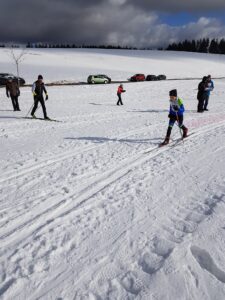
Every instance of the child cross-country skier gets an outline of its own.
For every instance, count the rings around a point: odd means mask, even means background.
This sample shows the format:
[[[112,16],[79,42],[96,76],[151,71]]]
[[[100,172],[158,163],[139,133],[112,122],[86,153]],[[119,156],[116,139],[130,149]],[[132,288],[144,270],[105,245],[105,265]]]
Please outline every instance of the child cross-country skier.
[[[168,118],[169,116],[169,125],[168,127],[166,136],[164,141],[160,145],[160,146],[167,145],[169,142],[172,129],[175,122],[177,121],[179,128],[182,129],[183,133],[182,138],[186,138],[187,137],[188,129],[183,124],[183,120],[184,106],[182,100],[178,97],[177,96],[177,91],[176,89],[169,91],[170,101],[170,108]]]
[[[121,105],[119,104],[123,105],[121,95],[123,93],[127,91],[123,89],[123,84],[120,84],[118,88],[117,93],[118,98],[117,105]]]

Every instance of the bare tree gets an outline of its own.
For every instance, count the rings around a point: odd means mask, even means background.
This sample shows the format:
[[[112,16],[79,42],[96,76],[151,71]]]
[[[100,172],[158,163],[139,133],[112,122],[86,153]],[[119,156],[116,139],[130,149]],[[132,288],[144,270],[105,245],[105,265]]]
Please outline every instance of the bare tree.
[[[10,56],[14,62],[16,66],[18,81],[18,86],[19,84],[19,67],[21,62],[25,59],[25,55],[27,55],[27,53],[25,49],[23,49],[20,51],[15,51],[15,49],[11,48],[10,51]],[[19,53],[16,53],[17,52]]]

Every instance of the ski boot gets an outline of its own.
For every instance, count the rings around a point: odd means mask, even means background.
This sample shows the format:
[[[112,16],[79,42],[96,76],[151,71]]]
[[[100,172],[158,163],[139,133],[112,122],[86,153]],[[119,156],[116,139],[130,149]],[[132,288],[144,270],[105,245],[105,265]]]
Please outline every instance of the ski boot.
[[[185,127],[183,130],[183,138],[186,138],[188,133],[188,128]]]
[[[169,144],[169,137],[166,137],[164,141],[158,146],[162,147],[160,146],[164,146],[168,144]]]
[[[31,118],[36,119],[36,116],[34,114],[30,116],[33,117]]]
[[[47,116],[43,118],[45,119],[43,120],[50,120],[48,121],[52,120]]]

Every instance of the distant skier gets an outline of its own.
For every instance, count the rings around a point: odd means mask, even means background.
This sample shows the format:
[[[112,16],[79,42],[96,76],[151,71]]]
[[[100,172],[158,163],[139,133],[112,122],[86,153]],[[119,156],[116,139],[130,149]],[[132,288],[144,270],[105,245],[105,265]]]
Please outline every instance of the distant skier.
[[[44,119],[49,120],[50,120],[47,115],[45,104],[45,101],[46,100],[48,100],[48,96],[47,91],[44,84],[42,75],[38,75],[38,80],[33,83],[32,87],[32,91],[34,99],[34,106],[31,112],[31,116],[34,118],[36,118],[36,116],[34,115],[40,101],[43,111],[44,117]],[[44,101],[44,99],[43,93],[45,93],[45,99]]]
[[[204,103],[204,110],[207,111],[208,111],[208,108],[207,108],[210,95],[211,91],[213,91],[214,87],[214,83],[211,78],[211,75],[208,75],[207,78],[207,84],[208,90],[206,92]]]
[[[197,112],[199,113],[203,113],[204,111],[204,103],[208,93],[209,88],[208,87],[207,77],[205,76],[204,76],[198,86],[198,90],[197,97],[198,101]]]
[[[119,104],[123,105],[122,100],[121,94],[127,91],[123,89],[123,84],[120,84],[118,88],[117,93],[118,98],[117,105],[121,105]]]
[[[170,108],[168,118],[169,116],[169,125],[168,127],[166,136],[164,141],[160,145],[160,146],[167,145],[169,142],[172,129],[175,122],[177,121],[179,127],[182,129],[183,133],[182,137],[185,138],[187,137],[188,129],[183,124],[183,114],[185,110],[184,107],[182,100],[178,97],[177,96],[177,91],[176,89],[169,91],[170,101]]]
[[[6,94],[9,99],[9,97],[11,98],[14,111],[20,111],[20,110],[18,99],[19,95],[20,97],[20,92],[18,83],[14,80],[11,78],[9,78],[6,84]]]

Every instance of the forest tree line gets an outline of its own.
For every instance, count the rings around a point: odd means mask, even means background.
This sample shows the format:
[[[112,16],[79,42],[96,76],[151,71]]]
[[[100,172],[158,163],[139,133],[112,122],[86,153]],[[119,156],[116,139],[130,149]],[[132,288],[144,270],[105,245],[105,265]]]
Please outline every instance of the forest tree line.
[[[225,39],[217,40],[219,39],[211,39],[213,40],[205,39],[201,39],[197,40],[184,40],[183,42],[173,43],[169,45],[166,49],[167,50],[178,51],[195,52],[204,53],[221,54],[225,54]]]
[[[225,39],[213,39],[203,38],[205,39],[193,40],[185,40],[180,42],[174,43],[169,44],[169,46],[165,48],[158,48],[158,50],[179,51],[193,52],[204,53],[221,54],[225,54]],[[70,44],[58,43],[54,44],[50,43],[32,43],[28,42],[25,47],[28,48],[51,48],[55,49],[55,48],[59,49],[64,48],[62,49],[68,48],[66,49],[73,48],[80,48],[101,49],[108,49],[141,50],[154,50],[151,48],[146,47],[142,48],[116,45],[82,45]],[[10,46],[3,43],[1,43],[0,48],[5,48]],[[13,48],[20,48],[20,46],[15,44],[11,44],[10,47]]]

